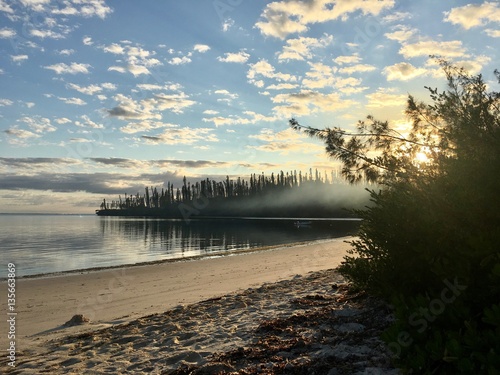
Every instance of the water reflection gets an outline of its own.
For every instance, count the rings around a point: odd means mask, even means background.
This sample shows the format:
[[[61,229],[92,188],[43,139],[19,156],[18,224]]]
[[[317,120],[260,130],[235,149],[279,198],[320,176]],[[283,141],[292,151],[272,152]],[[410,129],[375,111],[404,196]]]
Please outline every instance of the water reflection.
[[[101,232],[108,237],[116,237],[122,240],[134,241],[141,237],[144,247],[154,252],[160,251],[169,257],[200,255],[208,255],[212,253],[245,249],[262,246],[267,246],[338,237],[353,234],[359,225],[359,221],[353,220],[314,220],[304,226],[297,227],[294,220],[278,219],[228,219],[206,220],[192,220],[188,223],[181,220],[161,220],[103,217],[101,223]]]
[[[0,215],[0,237],[2,260],[0,271],[0,278],[6,278],[7,262],[15,263],[18,276],[22,276],[99,267],[105,267],[195,256],[209,256],[216,253],[243,250],[255,247],[268,246],[339,237],[355,233],[360,222],[351,220],[312,220],[310,226],[298,227],[294,226],[294,220],[279,219],[275,220],[236,219],[226,220],[192,220],[188,223],[176,220],[113,217],[44,215],[31,216],[27,215]]]

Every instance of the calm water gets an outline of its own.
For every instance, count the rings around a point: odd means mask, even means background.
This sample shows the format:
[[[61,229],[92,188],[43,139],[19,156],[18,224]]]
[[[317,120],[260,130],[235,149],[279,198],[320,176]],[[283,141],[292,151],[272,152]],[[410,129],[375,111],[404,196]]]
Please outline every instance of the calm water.
[[[130,264],[149,261],[197,256],[209,256],[221,252],[232,252],[257,247],[333,238],[353,234],[360,222],[351,220],[313,220],[310,226],[296,227],[293,219],[269,219],[193,220],[188,223],[178,220],[108,217],[99,217],[91,215],[0,215],[0,249],[1,255],[0,278],[6,277],[8,262],[15,263],[17,276],[22,276],[89,268]]]

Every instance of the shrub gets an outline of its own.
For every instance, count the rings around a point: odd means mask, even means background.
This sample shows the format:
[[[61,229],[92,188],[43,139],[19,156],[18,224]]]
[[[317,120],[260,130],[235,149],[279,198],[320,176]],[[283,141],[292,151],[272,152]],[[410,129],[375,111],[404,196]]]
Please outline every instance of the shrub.
[[[432,104],[419,103],[410,95],[407,106],[407,114],[413,123],[410,134],[406,138],[391,128],[388,123],[370,117],[358,123],[358,133],[350,133],[338,128],[317,129],[301,126],[294,118],[290,121],[292,127],[324,140],[329,154],[343,162],[343,174],[351,182],[367,179],[377,183],[379,188],[371,192],[372,206],[357,212],[363,219],[358,238],[352,242],[353,248],[340,267],[340,271],[356,286],[386,298],[394,305],[397,322],[383,337],[395,353],[396,363],[405,369],[423,373],[455,374],[462,373],[495,374],[500,370],[500,249],[500,93],[488,93],[481,75],[471,76],[463,70],[440,61],[448,80],[448,90],[441,93],[429,87]],[[415,157],[424,152],[428,159],[422,162]],[[495,72],[500,83],[500,73]]]

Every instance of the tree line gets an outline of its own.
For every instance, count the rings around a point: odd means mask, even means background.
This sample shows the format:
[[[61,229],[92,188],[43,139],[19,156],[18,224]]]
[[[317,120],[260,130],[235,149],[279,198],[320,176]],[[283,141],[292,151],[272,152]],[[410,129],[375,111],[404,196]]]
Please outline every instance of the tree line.
[[[156,187],[145,187],[145,194],[140,194],[119,196],[119,199],[108,202],[104,199],[100,206],[101,210],[110,209],[114,210],[136,208],[165,208],[175,204],[187,203],[202,199],[215,199],[220,200],[241,197],[255,197],[273,192],[278,192],[314,184],[322,185],[331,184],[337,181],[336,172],[332,170],[329,177],[327,172],[322,173],[315,169],[310,168],[308,173],[294,171],[286,172],[281,171],[275,174],[267,175],[263,172],[259,174],[252,174],[248,180],[238,177],[232,180],[228,175],[224,180],[220,181],[208,178],[192,183],[184,176],[182,187],[175,187],[173,183],[169,182],[160,190]]]

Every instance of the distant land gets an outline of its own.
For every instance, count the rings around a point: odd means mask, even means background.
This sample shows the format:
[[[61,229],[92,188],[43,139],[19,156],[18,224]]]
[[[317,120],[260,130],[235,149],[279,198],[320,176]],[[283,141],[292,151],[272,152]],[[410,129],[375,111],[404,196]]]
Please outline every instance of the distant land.
[[[364,186],[353,186],[335,181],[335,177],[310,170],[308,174],[297,171],[267,175],[263,174],[254,174],[247,180],[241,178],[231,179],[227,176],[225,180],[219,181],[207,178],[192,184],[184,177],[182,186],[176,188],[169,182],[160,190],[155,187],[145,187],[145,194],[119,196],[117,200],[109,202],[104,200],[95,214],[101,216],[137,216],[182,219],[223,217],[233,218],[237,217],[286,218],[350,218],[355,216],[351,210],[365,207],[370,200]]]

